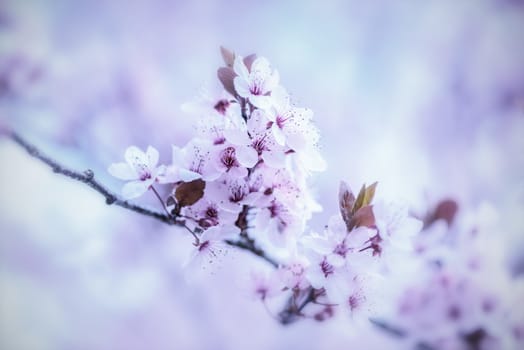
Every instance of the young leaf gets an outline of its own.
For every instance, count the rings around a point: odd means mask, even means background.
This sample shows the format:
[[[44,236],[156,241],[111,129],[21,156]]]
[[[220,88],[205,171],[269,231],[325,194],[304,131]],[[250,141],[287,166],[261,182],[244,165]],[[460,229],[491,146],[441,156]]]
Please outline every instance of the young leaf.
[[[375,218],[372,209],[372,205],[366,205],[357,210],[351,219],[350,226],[349,230],[350,230],[356,227],[360,227],[364,226],[370,228],[375,227]]]
[[[179,207],[189,206],[195,203],[203,197],[206,183],[201,179],[197,179],[190,182],[184,182],[178,186],[175,191],[175,197],[177,201]]]
[[[439,202],[435,208],[428,214],[424,220],[424,227],[428,227],[438,220],[443,220],[447,223],[448,227],[452,225],[453,222],[458,210],[458,206],[457,202],[451,199],[446,199]]]
[[[232,68],[226,67],[222,67],[217,70],[217,75],[225,90],[231,94],[231,95],[236,96],[236,92],[234,86],[234,79],[236,75]]]
[[[248,71],[251,71],[251,67],[253,62],[254,62],[257,57],[257,55],[255,54],[250,54],[243,59],[244,63],[248,69]]]
[[[354,206],[352,212],[354,213],[364,206],[370,205],[373,199],[375,192],[376,187],[378,183],[376,182],[374,183],[368,187],[365,186],[365,183],[362,187],[355,201]]]
[[[232,68],[234,63],[235,57],[235,53],[221,46],[220,49],[222,57],[227,67]]]
[[[339,206],[341,215],[349,231],[349,227],[350,223],[353,213],[352,211],[355,200],[355,196],[344,181],[341,181],[339,188]]]

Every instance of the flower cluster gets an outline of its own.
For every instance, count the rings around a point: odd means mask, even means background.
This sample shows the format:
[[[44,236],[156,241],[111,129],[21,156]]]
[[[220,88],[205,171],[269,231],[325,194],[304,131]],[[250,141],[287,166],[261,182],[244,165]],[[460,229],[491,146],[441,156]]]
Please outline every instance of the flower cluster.
[[[172,194],[164,203],[174,217],[183,218],[186,224],[198,237],[196,257],[215,254],[215,245],[229,239],[247,239],[249,233],[248,224],[256,226],[257,241],[275,249],[291,250],[304,230],[311,213],[318,209],[307,186],[310,172],[324,170],[325,164],[318,150],[319,134],[313,122],[313,113],[309,109],[295,106],[286,90],[280,84],[278,72],[272,68],[266,58],[253,55],[242,57],[223,49],[226,66],[217,71],[225,90],[214,96],[206,95],[196,102],[184,105],[184,109],[196,118],[196,134],[184,147],[172,146],[172,163],[158,166],[158,152],[150,146],[145,153],[133,146],[127,149],[125,156],[126,162],[111,165],[108,170],[114,177],[129,181],[124,187],[122,193],[126,199],[136,198],[158,184],[171,186]]]
[[[420,221],[410,217],[405,207],[391,203],[380,201],[373,203],[373,199],[377,182],[368,187],[363,186],[356,198],[343,181],[342,181],[339,194],[340,214],[332,216],[322,233],[312,232],[302,235],[296,252],[273,273],[278,277],[267,278],[264,286],[258,278],[255,290],[263,290],[267,292],[260,297],[266,298],[267,294],[274,295],[274,290],[291,291],[293,300],[305,299],[317,306],[317,310],[312,310],[307,314],[299,310],[301,316],[309,315],[318,321],[322,321],[334,315],[337,309],[354,319],[366,321],[375,313],[391,260],[398,254],[407,254],[412,248],[411,240],[420,229]]]
[[[132,146],[125,153],[126,163],[112,164],[109,173],[128,182],[123,189],[124,198],[136,198],[152,188],[157,184],[170,186],[172,194],[162,203],[169,216],[182,222],[195,238],[191,264],[201,266],[225,254],[230,246],[239,246],[252,251],[279,258],[276,268],[269,274],[254,272],[254,295],[265,301],[271,297],[287,294],[289,298],[288,308],[281,313],[282,322],[289,322],[292,318],[306,315],[304,310],[307,304],[316,304],[317,308],[310,315],[320,321],[333,315],[336,306],[346,310],[352,316],[367,315],[375,301],[373,294],[381,284],[381,276],[388,266],[385,262],[404,250],[409,250],[411,237],[420,229],[419,222],[409,217],[405,208],[380,202],[373,203],[376,185],[364,186],[356,197],[343,182],[339,196],[340,214],[333,217],[322,233],[307,232],[307,223],[313,212],[319,209],[310,191],[309,177],[312,172],[324,170],[325,164],[318,150],[319,133],[313,122],[313,113],[309,109],[295,106],[286,90],[280,84],[279,75],[265,58],[253,55],[242,57],[223,49],[222,53],[226,66],[218,69],[218,77],[225,89],[216,95],[205,95],[196,102],[184,105],[184,110],[197,118],[195,136],[183,147],[173,146],[171,164],[158,166],[158,152],[149,146],[145,153]]]
[[[521,304],[524,293],[524,279],[511,277],[503,258],[503,249],[492,234],[497,227],[476,226],[472,229],[466,225],[447,226],[442,219],[429,224],[416,240],[416,254],[412,257],[413,263],[418,265],[413,275],[418,278],[410,278],[397,300],[391,322],[405,333],[414,345],[430,349],[515,349],[524,347],[524,319],[522,311],[517,305]],[[450,206],[444,202],[437,207],[441,209]],[[479,214],[484,218],[488,216],[485,211]],[[449,217],[440,216],[444,219],[450,223]],[[483,219],[477,216],[477,222]]]

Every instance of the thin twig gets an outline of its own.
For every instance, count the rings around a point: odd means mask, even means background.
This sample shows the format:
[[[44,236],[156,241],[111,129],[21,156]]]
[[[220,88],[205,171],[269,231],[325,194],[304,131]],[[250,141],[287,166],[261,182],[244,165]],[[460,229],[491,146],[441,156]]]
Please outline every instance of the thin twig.
[[[386,321],[374,318],[370,318],[369,321],[376,327],[385,332],[390,334],[391,335],[401,338],[406,336],[406,331],[387,322]]]
[[[165,202],[164,201],[158,192],[154,187],[155,186],[151,185],[150,188],[153,192],[154,194],[161,204],[167,216],[167,217],[171,218],[173,217],[170,213],[166,206]]]
[[[264,250],[259,248],[247,241],[243,240],[225,240],[225,241],[228,245],[236,247],[250,252],[266,261],[274,267],[277,268],[280,264],[275,260],[267,255]]]
[[[315,301],[316,297],[316,290],[312,287],[310,287],[306,290],[307,294],[306,296],[298,306],[297,301],[293,294],[288,300],[286,306],[283,311],[279,313],[280,320],[279,320],[282,325],[287,325],[293,323],[303,317],[302,311],[311,302]]]
[[[125,200],[120,199],[119,196],[108,189],[95,179],[94,172],[90,169],[80,172],[68,168],[43,153],[36,147],[14,132],[10,132],[8,135],[13,141],[23,148],[33,157],[38,159],[49,166],[55,173],[63,175],[83,183],[86,184],[105,197],[106,204],[111,205],[116,205],[143,215],[151,217],[170,225],[180,225],[180,222],[164,214],[158,212],[129,202]]]
[[[193,244],[193,245],[197,247],[200,246],[200,240],[195,231],[193,230],[184,222],[183,225],[184,228],[194,237],[195,241]]]
[[[143,215],[151,217],[169,225],[174,225],[188,229],[195,239],[195,242],[199,243],[198,236],[186,225],[185,221],[173,216],[168,215],[137,205],[121,199],[114,193],[108,189],[95,179],[94,172],[88,169],[83,172],[72,170],[43,153],[35,146],[16,133],[11,131],[6,135],[12,140],[28,152],[28,154],[48,165],[55,173],[63,175],[85,184],[101,194],[105,199],[106,204],[111,205],[116,205]],[[230,245],[250,252],[268,262],[275,267],[278,267],[278,263],[273,259],[266,255],[265,251],[255,246],[252,240],[247,242],[241,241],[226,240],[225,242]],[[157,192],[154,191],[158,198],[161,199]]]

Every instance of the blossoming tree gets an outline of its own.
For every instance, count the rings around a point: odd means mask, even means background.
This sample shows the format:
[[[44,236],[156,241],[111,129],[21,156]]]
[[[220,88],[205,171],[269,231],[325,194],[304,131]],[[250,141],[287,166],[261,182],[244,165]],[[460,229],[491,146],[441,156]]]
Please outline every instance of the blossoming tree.
[[[413,346],[433,349],[490,346],[512,346],[524,340],[524,321],[514,317],[504,326],[488,322],[478,323],[472,322],[480,314],[488,320],[493,315],[509,317],[510,311],[495,291],[484,290],[473,276],[482,267],[459,263],[452,253],[441,257],[442,239],[426,239],[436,235],[429,232],[434,223],[445,220],[450,228],[456,208],[452,202],[447,202],[429,216],[414,218],[405,205],[374,199],[379,184],[364,185],[355,193],[342,181],[338,195],[339,212],[334,214],[320,233],[308,228],[308,220],[320,208],[310,189],[310,176],[326,168],[318,146],[320,136],[310,109],[295,105],[287,91],[280,83],[280,76],[266,58],[254,55],[244,57],[222,48],[225,65],[217,71],[224,90],[219,96],[204,96],[199,100],[186,105],[184,109],[195,117],[195,135],[186,145],[172,145],[172,160],[170,164],[159,164],[159,152],[151,145],[144,151],[132,145],[125,152],[124,161],[110,165],[108,172],[125,183],[119,196],[114,194],[96,180],[92,171],[76,172],[47,157],[16,133],[7,131],[13,140],[58,172],[87,184],[104,196],[106,201],[185,229],[194,238],[187,269],[205,269],[233,249],[242,249],[272,265],[272,271],[252,271],[252,293],[277,314],[278,321],[285,325],[308,318],[323,322],[339,312],[356,321],[372,322],[380,329],[413,341]],[[396,269],[407,261],[416,266],[412,270],[417,277],[410,279],[405,292],[396,299],[388,320],[383,312],[384,291],[388,289]],[[150,210],[137,204],[134,200],[151,190],[159,201],[162,212]],[[470,242],[465,240],[458,249],[461,253]],[[467,265],[471,270],[461,270],[456,267]],[[279,303],[283,296],[287,301]]]

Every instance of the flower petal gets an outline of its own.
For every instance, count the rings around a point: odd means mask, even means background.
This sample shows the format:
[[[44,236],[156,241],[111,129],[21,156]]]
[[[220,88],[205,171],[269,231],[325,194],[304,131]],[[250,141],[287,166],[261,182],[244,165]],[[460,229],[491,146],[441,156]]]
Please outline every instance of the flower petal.
[[[284,145],[286,141],[286,138],[284,134],[280,128],[275,124],[273,124],[272,129],[272,133],[274,137],[276,142],[280,145]]]
[[[289,110],[290,104],[290,99],[289,95],[285,89],[281,86],[278,86],[273,89],[271,93],[273,105],[275,106],[278,111],[285,111]]]
[[[303,163],[306,168],[312,171],[324,171],[326,168],[326,164],[320,153],[317,149],[313,147],[309,147],[308,149],[304,150],[302,158]]]
[[[179,178],[181,181],[188,182],[198,179],[202,177],[200,174],[186,169],[180,168],[178,171]]]
[[[248,97],[250,102],[256,107],[265,110],[269,109],[271,106],[271,96],[259,95],[251,95],[251,93]]]
[[[251,93],[250,94],[249,86],[246,80],[242,78],[237,76],[238,77],[235,77],[233,82],[235,90],[239,96],[244,97],[244,98],[249,97]]]
[[[278,151],[268,151],[262,153],[262,158],[267,166],[277,169],[285,167],[285,156],[284,152]]]
[[[244,65],[243,57],[241,56],[236,56],[233,67],[235,73],[246,82],[249,78],[249,72],[245,64]]]
[[[150,146],[149,145],[146,152],[146,156],[148,160],[148,165],[150,170],[155,168],[158,163],[159,157],[159,152],[154,147]]]
[[[265,77],[271,75],[271,66],[268,60],[264,57],[257,57],[253,62],[251,66],[251,72],[254,73],[259,74]]]
[[[136,198],[144,194],[148,189],[151,184],[150,182],[140,181],[134,181],[126,183],[122,189],[122,196],[126,199],[131,199]]]
[[[178,147],[179,146],[172,145],[172,162],[174,166],[183,166],[185,162],[186,154],[186,150],[187,149]]]
[[[137,165],[147,165],[148,163],[147,159],[146,154],[137,147],[135,146],[131,146],[126,149],[124,157],[127,163],[133,167],[135,170]]]
[[[124,180],[134,180],[138,179],[138,176],[134,169],[127,163],[114,163],[109,166],[108,171],[111,175],[119,179]]]
[[[230,142],[235,145],[245,145],[249,144],[250,140],[250,139],[245,129],[236,128],[233,128],[229,129],[225,129],[224,132],[224,137]]]
[[[254,166],[257,163],[258,159],[258,154],[254,148],[245,146],[247,147],[237,147],[236,150],[236,155],[237,159],[240,163],[242,165],[245,167],[250,168]]]

